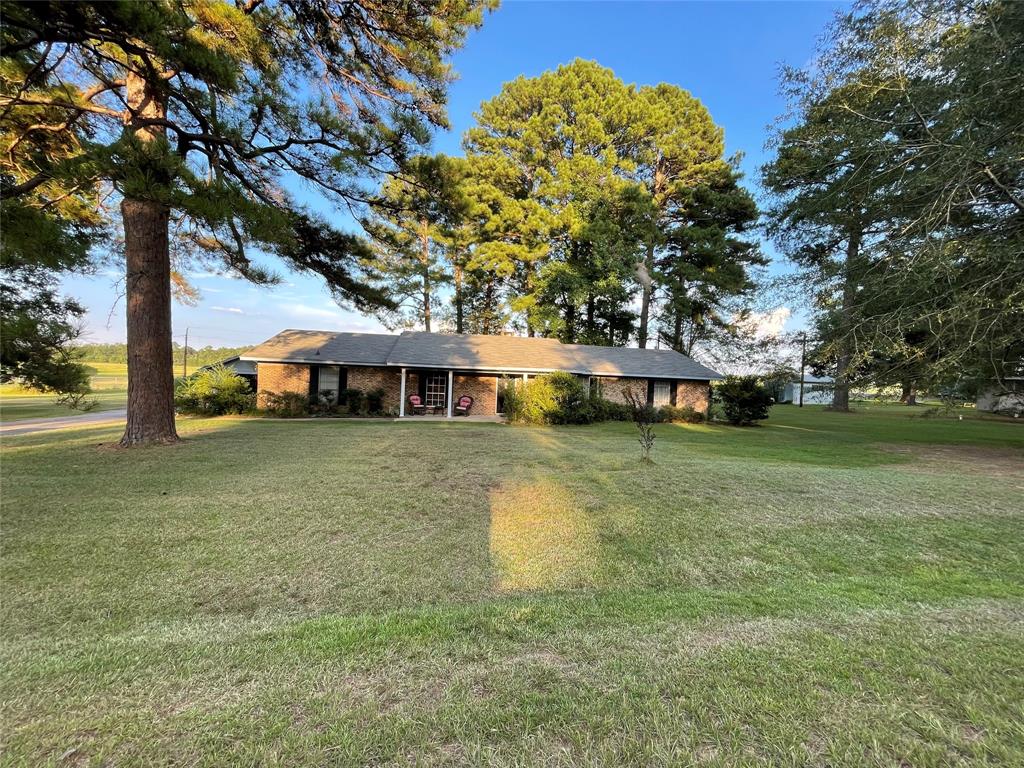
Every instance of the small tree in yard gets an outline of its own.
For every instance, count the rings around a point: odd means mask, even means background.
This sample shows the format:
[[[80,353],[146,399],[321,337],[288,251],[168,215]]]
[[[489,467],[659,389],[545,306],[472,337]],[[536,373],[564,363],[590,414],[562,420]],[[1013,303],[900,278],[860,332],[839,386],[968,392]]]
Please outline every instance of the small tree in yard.
[[[766,419],[770,408],[774,401],[769,389],[761,384],[756,376],[727,376],[725,380],[714,390],[715,398],[722,406],[726,420],[730,423],[738,426],[751,425],[760,420]]]
[[[650,453],[656,437],[653,428],[658,419],[657,410],[647,403],[646,394],[641,394],[628,386],[623,393],[630,408],[631,418],[638,430],[639,434],[638,440],[641,446],[642,451],[641,462],[646,463],[652,463]]]

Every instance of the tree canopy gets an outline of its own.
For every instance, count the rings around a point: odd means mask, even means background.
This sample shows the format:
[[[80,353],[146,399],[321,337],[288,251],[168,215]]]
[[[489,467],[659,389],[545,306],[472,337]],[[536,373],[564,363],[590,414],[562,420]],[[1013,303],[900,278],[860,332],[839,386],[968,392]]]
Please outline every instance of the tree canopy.
[[[182,253],[216,259],[226,268],[257,282],[273,281],[273,275],[253,258],[254,250],[276,254],[287,266],[321,275],[338,299],[365,310],[391,303],[364,271],[371,251],[360,237],[333,229],[327,221],[301,206],[289,192],[289,184],[302,179],[340,207],[358,205],[369,198],[363,180],[402,167],[413,148],[427,141],[430,126],[445,126],[444,97],[453,73],[447,60],[491,2],[414,0],[399,4],[321,0],[239,0],[235,3],[159,0],[145,3],[69,2],[5,2],[0,74],[0,114],[3,118],[1,166],[5,252],[38,253],[48,237],[89,249],[92,225],[116,221],[119,204],[126,259],[129,361],[129,415],[124,444],[174,440],[170,339],[170,227]]]
[[[875,380],[950,382],[971,374],[997,380],[1019,365],[1024,349],[1024,161],[1024,6],[1000,0],[928,0],[920,2],[882,0],[860,4],[837,20],[817,62],[809,69],[785,71],[783,80],[794,110],[778,134],[776,158],[763,171],[766,185],[775,195],[770,228],[780,246],[793,258],[816,300],[821,356],[837,365],[841,381],[870,373]]]
[[[611,71],[593,62],[578,60],[535,78],[518,77],[482,106],[464,139],[469,175],[467,186],[473,229],[472,262],[490,293],[499,285],[512,321],[528,333],[556,336],[564,341],[603,344],[647,343],[649,311],[652,299],[682,304],[680,296],[712,278],[712,270],[695,273],[684,286],[671,265],[687,257],[678,246],[692,220],[720,212],[697,209],[735,203],[721,194],[726,186],[746,205],[747,216],[723,225],[737,243],[741,231],[757,217],[752,200],[740,187],[732,163],[725,158],[722,133],[701,103],[679,87],[666,84],[640,88],[626,84]],[[704,250],[718,249],[718,258],[738,268],[744,279],[720,286],[720,293],[741,293],[748,288],[747,268],[761,263],[753,248],[729,249],[723,236]],[[633,306],[637,298],[642,306],[638,315]]]

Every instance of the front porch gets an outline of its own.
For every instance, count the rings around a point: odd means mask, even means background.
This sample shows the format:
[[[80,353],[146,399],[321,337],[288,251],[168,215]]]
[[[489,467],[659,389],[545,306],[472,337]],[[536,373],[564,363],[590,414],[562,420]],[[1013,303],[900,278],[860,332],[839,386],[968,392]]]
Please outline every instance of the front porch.
[[[402,367],[399,373],[398,402],[399,419],[444,420],[458,418],[492,421],[501,421],[500,395],[503,389],[499,382],[511,377],[503,375],[455,369],[441,369]],[[473,399],[468,415],[459,415],[457,404],[465,396]],[[417,400],[417,407],[413,407],[411,400]]]
[[[419,415],[405,414],[407,415],[392,419],[396,422],[400,421],[407,422],[413,421],[436,422],[453,422],[460,423],[464,422],[487,423],[505,423],[504,415],[473,415],[454,417],[449,417],[445,415],[428,415],[417,414]]]

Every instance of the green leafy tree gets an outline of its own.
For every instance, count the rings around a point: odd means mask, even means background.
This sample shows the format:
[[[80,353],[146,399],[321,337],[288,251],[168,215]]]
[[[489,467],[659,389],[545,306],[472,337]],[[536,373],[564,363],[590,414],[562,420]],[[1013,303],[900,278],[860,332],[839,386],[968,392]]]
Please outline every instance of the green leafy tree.
[[[777,194],[772,231],[802,269],[817,298],[825,357],[837,362],[836,407],[847,407],[850,377],[867,370],[873,377],[891,378],[916,367],[915,376],[934,381],[957,378],[969,370],[986,370],[988,378],[1003,376],[1019,353],[1024,323],[1024,265],[1019,257],[1024,241],[1024,136],[1024,7],[1015,2],[942,0],[863,2],[837,20],[816,64],[807,71],[788,71],[783,79],[797,106],[794,124],[781,132],[777,157],[765,170],[766,186]]]
[[[720,383],[713,388],[714,399],[721,405],[725,417],[728,422],[737,426],[752,425],[761,420],[768,418],[770,408],[774,402],[770,389],[762,384],[756,376],[728,376]]]
[[[533,79],[521,78],[506,85],[498,96],[483,105],[464,141],[474,180],[470,194],[477,212],[476,262],[504,289],[509,309],[522,320],[527,332],[555,336],[568,342],[624,344],[635,334],[641,346],[647,346],[651,308],[660,290],[679,308],[701,279],[710,283],[704,294],[717,296],[749,290],[746,268],[760,260],[753,248],[741,246],[737,235],[757,215],[749,196],[738,188],[737,177],[725,156],[722,133],[701,103],[679,87],[664,84],[636,89],[595,63],[579,60]],[[688,237],[710,252],[715,232],[697,233],[696,225],[717,217],[725,221],[718,231],[716,262],[722,269],[691,270],[681,282],[685,261],[683,227],[695,228]],[[640,295],[640,321],[630,308],[637,291]],[[742,279],[731,279],[736,267]],[[708,210],[719,203],[723,211]],[[658,270],[670,266],[664,277]]]
[[[445,126],[444,99],[452,74],[446,58],[481,19],[488,2],[414,0],[396,5],[334,0],[274,0],[33,3],[5,2],[0,93],[5,145],[26,149],[0,159],[1,194],[26,209],[44,210],[61,188],[77,194],[103,186],[113,190],[124,235],[129,362],[128,421],[122,445],[175,441],[170,323],[171,278],[170,235],[172,222],[196,247],[221,260],[226,268],[259,282],[273,277],[249,258],[254,247],[278,256],[290,267],[322,275],[338,299],[364,309],[389,304],[387,296],[370,285],[361,267],[369,253],[363,240],[335,230],[297,203],[287,191],[287,182],[301,179],[341,205],[357,205],[368,197],[359,184],[367,175],[401,166],[412,147],[426,140],[429,125]]]

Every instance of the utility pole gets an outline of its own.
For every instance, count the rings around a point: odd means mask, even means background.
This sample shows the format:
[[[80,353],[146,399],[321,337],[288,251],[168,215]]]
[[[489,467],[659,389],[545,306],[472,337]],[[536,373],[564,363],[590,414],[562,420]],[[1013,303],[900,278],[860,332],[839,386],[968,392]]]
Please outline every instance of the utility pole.
[[[188,343],[188,337],[189,329],[190,328],[186,327],[184,342],[183,355],[183,377],[187,378],[187,365]]]
[[[800,382],[799,403],[798,407],[803,408],[805,377],[806,353],[806,332],[801,332],[801,359]]]

